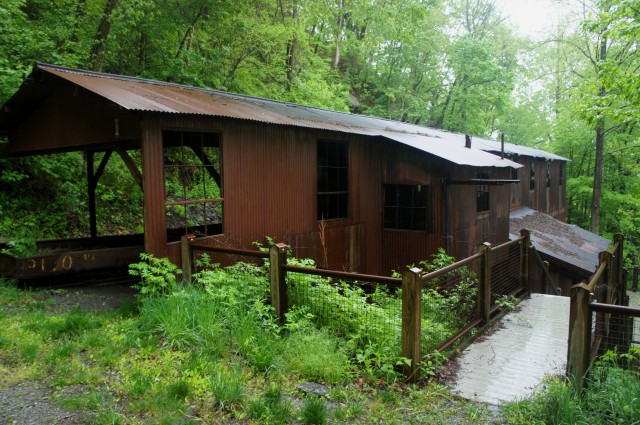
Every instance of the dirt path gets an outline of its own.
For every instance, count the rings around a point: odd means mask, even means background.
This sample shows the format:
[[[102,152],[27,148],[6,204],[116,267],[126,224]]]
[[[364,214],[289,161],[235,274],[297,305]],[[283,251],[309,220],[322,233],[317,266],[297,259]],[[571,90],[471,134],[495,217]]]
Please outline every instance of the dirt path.
[[[0,425],[64,425],[91,424],[92,420],[84,412],[66,410],[49,401],[56,389],[42,382],[28,380],[0,389]],[[108,285],[110,286],[80,287],[68,289],[51,290],[52,297],[54,304],[53,308],[61,313],[78,307],[88,311],[102,312],[115,310],[126,303],[135,301],[135,290],[126,285]],[[81,385],[74,389],[79,392],[84,391]]]

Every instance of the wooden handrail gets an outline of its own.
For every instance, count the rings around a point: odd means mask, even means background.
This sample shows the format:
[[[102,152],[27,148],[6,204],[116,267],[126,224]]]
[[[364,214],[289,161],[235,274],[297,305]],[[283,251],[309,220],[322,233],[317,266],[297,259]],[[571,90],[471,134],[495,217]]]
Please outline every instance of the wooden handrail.
[[[402,287],[402,279],[389,277],[363,274],[354,273],[331,270],[306,267],[291,265],[283,265],[284,270],[297,273],[319,275],[325,277],[345,278],[352,281],[359,281],[375,283],[379,283],[399,288]]]
[[[595,287],[595,286],[606,269],[609,263],[605,260],[600,263],[600,264],[596,272],[592,277],[589,283],[587,284],[583,282],[572,286],[571,289],[575,289],[580,288],[584,289],[590,293],[592,293]]]

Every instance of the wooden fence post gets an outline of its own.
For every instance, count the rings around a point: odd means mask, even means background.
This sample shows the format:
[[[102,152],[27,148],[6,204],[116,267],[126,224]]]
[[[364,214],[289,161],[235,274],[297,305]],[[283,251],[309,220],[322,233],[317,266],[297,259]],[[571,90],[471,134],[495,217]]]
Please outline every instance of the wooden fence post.
[[[285,320],[285,314],[288,309],[288,298],[286,282],[286,272],[282,267],[287,264],[287,245],[282,243],[278,243],[271,246],[270,251],[270,272],[271,294],[271,302],[280,323],[283,324]]]
[[[195,239],[195,236],[191,234],[181,236],[181,254],[182,276],[185,281],[190,282],[193,272],[194,259],[193,258],[193,250],[191,249],[190,242]]]
[[[486,324],[490,321],[491,303],[491,243],[485,242],[480,248],[483,254],[481,261],[481,266],[480,270],[478,294],[477,300],[478,306],[477,308],[478,318],[483,320]]]
[[[521,262],[520,266],[521,274],[521,286],[525,291],[528,298],[531,292],[530,283],[530,265],[531,251],[530,231],[526,229],[522,229],[520,234],[524,239],[521,246]]]
[[[640,267],[639,265],[634,265],[633,269],[632,286],[632,290],[635,292],[637,292],[638,288],[638,279],[639,275]]]
[[[614,234],[614,243],[618,243],[618,250],[614,253],[615,259],[616,270],[614,271],[615,275],[615,284],[618,290],[618,305],[628,305],[626,302],[627,294],[626,287],[627,285],[625,277],[624,268],[623,250],[624,244],[624,236],[621,234]]]
[[[407,379],[412,382],[419,379],[421,358],[421,329],[422,295],[422,280],[420,276],[421,270],[417,268],[413,268],[410,270],[404,270],[402,277],[402,330],[401,334],[402,356],[411,360],[410,365],[403,365],[403,372]]]
[[[581,394],[585,386],[586,382],[584,378],[590,364],[591,342],[591,336],[592,324],[590,306],[589,308],[591,294],[584,288],[574,286],[571,290],[569,331],[569,339],[567,361],[567,374],[569,378],[573,382],[577,392]]]

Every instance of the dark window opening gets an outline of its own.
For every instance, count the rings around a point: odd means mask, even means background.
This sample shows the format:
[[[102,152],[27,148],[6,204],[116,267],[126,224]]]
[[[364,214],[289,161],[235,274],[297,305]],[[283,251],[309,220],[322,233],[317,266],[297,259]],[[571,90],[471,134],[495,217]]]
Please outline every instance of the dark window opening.
[[[477,196],[477,213],[489,211],[490,207],[490,200],[489,185],[479,185],[476,192]],[[486,173],[478,173],[477,176],[478,179],[490,179],[489,175]]]
[[[220,136],[216,133],[179,131],[163,131],[163,142],[165,199],[168,241],[178,240],[183,234],[193,234],[203,236],[222,233],[223,198],[222,193],[220,149]]]
[[[348,214],[348,190],[349,186],[348,175],[348,151],[346,142],[336,141],[323,141],[317,142],[317,173],[318,177],[317,188],[317,216],[318,220],[325,220],[341,218],[346,218]]]
[[[548,189],[551,185],[551,165],[550,161],[547,161],[546,164],[546,186]]]
[[[430,219],[428,211],[429,201],[429,186],[421,185],[384,185],[384,214],[383,221],[385,229],[412,230],[431,231]]]
[[[530,165],[530,190],[534,190],[535,188],[535,161],[532,159],[531,158]]]
[[[564,184],[563,177],[563,163],[559,164],[559,185],[563,185]]]
[[[512,168],[511,171],[511,179],[514,180],[518,180],[518,169]]]

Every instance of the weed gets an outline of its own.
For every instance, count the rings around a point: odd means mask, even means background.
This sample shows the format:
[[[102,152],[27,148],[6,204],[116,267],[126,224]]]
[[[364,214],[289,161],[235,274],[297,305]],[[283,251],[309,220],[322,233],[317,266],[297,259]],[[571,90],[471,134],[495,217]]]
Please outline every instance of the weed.
[[[291,333],[288,337],[285,344],[285,358],[290,370],[300,372],[306,379],[334,383],[340,382],[346,378],[350,368],[348,356],[340,346],[339,340],[324,330],[318,330],[311,327]]]
[[[35,323],[31,328],[39,328],[40,331],[56,339],[71,337],[76,337],[89,330],[95,329],[101,326],[100,321],[90,313],[76,307],[61,317],[51,317],[41,322]]]
[[[23,361],[28,363],[32,363],[37,360],[38,353],[41,347],[37,344],[25,344],[21,349],[21,357]]]
[[[326,401],[315,397],[305,399],[300,409],[300,415],[304,424],[311,425],[323,425],[327,423],[328,417],[328,411]]]
[[[142,372],[138,370],[134,370],[131,374],[126,386],[126,390],[127,394],[131,397],[137,398],[142,396],[152,389],[152,382],[150,378],[146,376]]]
[[[498,297],[495,302],[499,307],[508,311],[511,311],[515,309],[517,304],[518,300],[517,298],[511,295],[503,295],[499,297]]]
[[[166,295],[178,288],[178,281],[177,276],[181,274],[181,270],[166,258],[157,258],[150,254],[146,253],[140,253],[141,262],[129,265],[129,274],[140,278],[140,282],[132,287],[139,289],[139,293],[142,297],[160,295]]]
[[[187,398],[191,393],[191,388],[189,382],[185,379],[180,378],[176,381],[169,384],[166,389],[167,395],[172,398],[176,400],[183,400]]]
[[[248,410],[251,418],[264,421],[269,424],[282,424],[287,423],[291,420],[293,413],[291,405],[282,399],[281,387],[274,385],[266,389],[259,400],[256,400],[249,404]]]
[[[58,395],[55,398],[57,404],[69,410],[96,410],[106,404],[105,397],[101,392],[95,390],[79,395],[68,396]]]
[[[228,409],[240,403],[244,395],[244,376],[241,370],[237,370],[229,372],[221,370],[215,373],[210,379],[211,390],[215,398],[216,405],[221,408]]]

